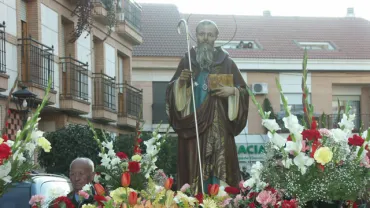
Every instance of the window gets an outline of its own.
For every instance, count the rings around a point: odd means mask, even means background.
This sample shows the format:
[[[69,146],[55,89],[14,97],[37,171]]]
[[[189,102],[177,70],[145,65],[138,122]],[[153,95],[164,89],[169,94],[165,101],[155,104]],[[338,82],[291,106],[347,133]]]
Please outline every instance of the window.
[[[260,49],[260,47],[255,41],[249,40],[243,40],[239,41],[229,41],[231,42],[225,41],[216,41],[215,44],[216,48],[218,46],[220,46],[225,49]]]
[[[331,116],[334,127],[336,128],[338,126],[335,126],[341,119],[347,105],[347,103],[350,107],[349,115],[350,114],[355,114],[354,126],[355,124],[354,131],[359,130],[361,123],[360,99],[360,96],[350,96],[338,95],[332,97],[332,111],[333,115]],[[338,110],[340,115],[338,117]],[[339,100],[339,104],[338,106],[338,102]]]
[[[162,122],[162,124],[168,124],[166,109],[166,100],[165,102],[166,96],[166,91],[168,83],[169,82],[153,82],[153,99],[152,114],[153,124],[158,124]]]
[[[312,50],[335,50],[335,48],[333,46],[330,42],[297,42],[298,46],[303,49]]]

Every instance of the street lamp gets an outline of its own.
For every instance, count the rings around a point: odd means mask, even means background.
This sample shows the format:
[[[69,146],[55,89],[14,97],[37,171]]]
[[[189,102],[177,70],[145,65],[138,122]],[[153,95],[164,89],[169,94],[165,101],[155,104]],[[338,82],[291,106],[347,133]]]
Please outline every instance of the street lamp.
[[[15,99],[16,106],[17,110],[21,113],[23,113],[23,126],[26,123],[28,114],[31,110],[30,110],[33,106],[37,95],[27,90],[27,87],[23,86],[22,89],[15,92],[12,95]]]

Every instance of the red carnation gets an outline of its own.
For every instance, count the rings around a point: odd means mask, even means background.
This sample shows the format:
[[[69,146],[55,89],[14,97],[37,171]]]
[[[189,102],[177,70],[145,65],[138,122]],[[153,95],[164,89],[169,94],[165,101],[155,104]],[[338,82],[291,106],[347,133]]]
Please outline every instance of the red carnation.
[[[140,170],[140,163],[135,161],[131,161],[128,166],[129,172],[134,173],[138,173]]]
[[[257,192],[251,192],[248,194],[248,198],[251,199],[257,197],[259,193]]]
[[[139,146],[137,144],[134,148],[134,153],[137,154],[141,154],[141,150]]]
[[[2,138],[4,141],[2,142],[7,142],[8,140],[8,135],[7,134],[4,134],[3,133]]]
[[[226,193],[236,195],[240,193],[240,190],[238,188],[232,187],[226,187],[225,190]]]
[[[1,145],[0,143],[0,165],[2,165],[4,160],[8,159],[12,153],[11,150],[11,149],[6,143],[2,143]]]
[[[284,200],[281,205],[282,208],[295,208],[297,207],[297,203],[296,200],[292,199],[294,200]]]
[[[292,139],[290,135],[289,135],[287,139],[287,141],[292,141]]]
[[[138,143],[141,143],[143,141],[141,140],[143,139],[139,138],[137,139]]]
[[[116,154],[117,158],[118,156],[121,160],[126,159],[129,157],[123,152],[117,152]]]
[[[362,146],[365,141],[363,138],[357,135],[352,135],[354,136],[348,139],[348,143],[349,145],[358,146]]]
[[[256,208],[256,206],[254,202],[248,204],[248,208]]]
[[[307,139],[308,140],[313,141],[317,140],[322,137],[319,131],[314,129],[309,129],[311,130],[305,130],[301,133],[303,137],[303,139]]]
[[[203,203],[203,194],[201,193],[197,193],[199,194],[195,195],[195,198],[198,200],[199,204]]]
[[[54,200],[53,204],[53,208],[58,208],[60,207],[59,204],[63,204],[62,203],[66,205],[65,207],[68,208],[75,208],[74,204],[71,201],[68,197],[62,196]]]

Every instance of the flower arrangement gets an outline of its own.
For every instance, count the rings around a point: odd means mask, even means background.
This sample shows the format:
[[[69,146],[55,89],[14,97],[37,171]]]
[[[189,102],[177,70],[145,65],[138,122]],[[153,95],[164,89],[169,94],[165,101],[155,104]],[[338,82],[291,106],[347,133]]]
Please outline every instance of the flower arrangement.
[[[29,118],[23,127],[23,129],[17,132],[16,137],[14,141],[8,139],[7,135],[5,133],[0,140],[0,197],[11,187],[13,183],[20,182],[25,180],[29,178],[29,174],[36,166],[33,162],[33,158],[36,148],[42,148],[46,152],[50,152],[51,148],[50,142],[43,136],[43,132],[38,129],[39,114],[46,104],[48,100],[48,95],[51,87],[51,83],[50,81],[41,104],[37,108],[33,116]]]
[[[131,179],[131,185],[130,187],[136,190],[143,190],[147,180],[153,172],[157,168],[155,164],[157,160],[157,156],[162,144],[166,141],[167,134],[163,136],[158,133],[159,127],[152,133],[153,137],[149,140],[144,142],[147,147],[145,155],[141,153],[140,144],[143,140],[140,138],[141,132],[140,123],[137,121],[136,141],[134,145],[134,153],[132,157],[128,158],[125,152],[115,152],[113,149],[113,141],[107,142],[105,135],[103,135],[105,141],[101,142],[100,141],[91,123],[89,123],[94,135],[94,139],[98,142],[101,150],[98,157],[101,157],[101,164],[96,167],[96,172],[100,173],[95,177],[94,181],[103,185],[112,190],[121,187],[121,175],[128,175]]]
[[[253,166],[251,178],[244,183],[244,187],[248,187],[258,191],[265,190],[268,184],[276,188],[284,191],[286,196],[295,197],[302,204],[311,201],[355,201],[359,198],[365,198],[370,186],[370,160],[366,155],[369,150],[368,145],[370,138],[370,129],[359,134],[353,134],[352,131],[354,127],[353,121],[356,116],[348,114],[350,109],[348,105],[341,121],[338,123],[339,127],[334,129],[318,128],[318,123],[313,115],[313,106],[308,103],[308,89],[306,84],[307,76],[307,53],[305,53],[303,61],[303,84],[302,84],[305,118],[300,124],[296,116],[291,113],[287,100],[282,91],[281,85],[277,79],[276,81],[286,113],[286,117],[283,120],[285,126],[289,131],[289,135],[287,138],[276,132],[281,129],[275,119],[268,119],[270,112],[264,112],[251,91],[249,93],[254,103],[258,108],[258,112],[262,118],[262,125],[268,129],[268,135],[270,141],[266,148],[266,159],[263,165],[259,163]]]

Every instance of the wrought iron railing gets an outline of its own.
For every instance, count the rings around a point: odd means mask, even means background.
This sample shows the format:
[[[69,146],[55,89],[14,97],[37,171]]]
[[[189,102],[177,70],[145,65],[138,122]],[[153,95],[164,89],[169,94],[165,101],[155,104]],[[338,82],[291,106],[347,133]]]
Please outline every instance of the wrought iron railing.
[[[126,83],[121,83],[117,85],[117,87],[119,91],[118,96],[119,101],[118,104],[118,116],[131,117],[136,118],[134,119],[142,118],[142,113],[143,95],[143,91],[132,86]]]
[[[6,38],[5,25],[5,21],[1,24],[0,25],[0,73],[6,73]]]
[[[63,90],[61,93],[61,97],[68,98],[80,99],[81,100],[88,101],[88,63],[83,63],[71,57],[60,57],[61,62],[61,66],[63,77],[62,75],[63,86]]]
[[[120,18],[124,17],[124,20],[128,22],[133,26],[139,31],[141,31],[141,15],[142,11],[140,5],[136,4],[138,3],[133,2],[130,0],[124,0],[123,7],[123,11],[124,15],[118,15],[118,18]],[[123,19],[118,19],[121,20]]]
[[[51,88],[54,89],[54,57],[53,50],[54,52],[53,46],[51,47],[45,45],[29,37],[27,38],[19,39],[21,48],[21,55],[22,59],[21,63],[22,69],[22,81],[27,83],[31,83],[39,86],[40,87],[47,88],[49,79],[51,79]]]
[[[93,108],[96,109],[106,109],[115,111],[116,109],[116,89],[115,78],[110,77],[107,75],[103,73],[93,73],[94,87],[94,99]]]

